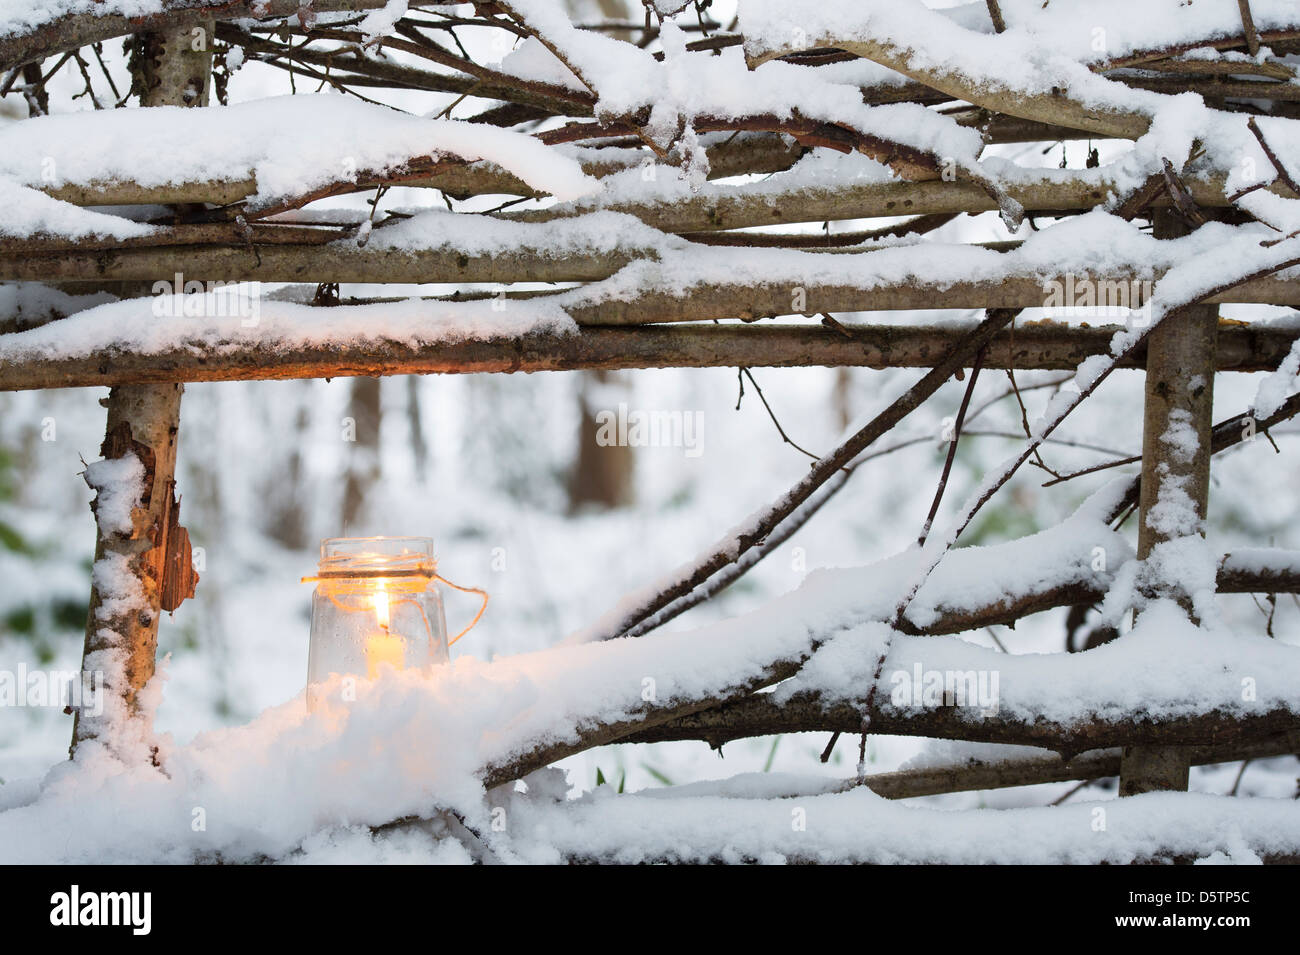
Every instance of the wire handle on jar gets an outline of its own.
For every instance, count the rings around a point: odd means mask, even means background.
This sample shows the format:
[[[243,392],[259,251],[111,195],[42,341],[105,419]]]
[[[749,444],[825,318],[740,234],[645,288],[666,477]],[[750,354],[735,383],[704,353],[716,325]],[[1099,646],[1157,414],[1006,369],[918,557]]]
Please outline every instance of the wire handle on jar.
[[[479,588],[461,586],[450,581],[435,572],[434,578],[461,592],[478,594],[483,599],[479,610],[469,625],[448,642],[448,648],[472,629],[480,621],[486,610],[488,604],[489,596],[487,592]]]
[[[415,576],[438,580],[458,591],[477,594],[482,597],[482,605],[469,625],[448,642],[448,648],[471,630],[481,619],[487,608],[489,597],[487,592],[479,588],[461,586],[450,581],[438,574],[434,568],[427,567],[398,569],[323,571],[314,576],[305,576],[301,578],[301,583],[315,583],[326,580],[336,579],[414,577]]]

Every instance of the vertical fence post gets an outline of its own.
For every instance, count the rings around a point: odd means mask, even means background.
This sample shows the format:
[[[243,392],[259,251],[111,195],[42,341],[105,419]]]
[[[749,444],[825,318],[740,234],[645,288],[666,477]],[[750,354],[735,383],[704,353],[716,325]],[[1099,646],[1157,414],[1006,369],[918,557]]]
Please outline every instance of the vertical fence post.
[[[104,401],[108,424],[99,462],[89,466],[85,477],[95,490],[96,544],[91,596],[83,654],[83,681],[103,688],[95,706],[75,708],[70,756],[87,740],[98,739],[121,758],[151,757],[147,728],[141,726],[141,692],[154,674],[159,617],[192,594],[195,582],[187,533],[178,523],[175,470],[182,384],[116,386]],[[133,70],[142,106],[205,106],[210,82],[213,29],[210,23],[191,29],[137,36]]]
[[[1218,308],[1214,304],[1188,308],[1158,325],[1151,333],[1147,345],[1138,558],[1145,561],[1157,545],[1181,537],[1182,530],[1152,516],[1156,505],[1163,499],[1167,506],[1174,504],[1173,496],[1185,494],[1195,507],[1202,534],[1207,510],[1210,466],[1213,390],[1216,362]],[[1186,791],[1189,778],[1189,750],[1184,747],[1132,746],[1122,750],[1120,795],[1162,790]],[[1174,209],[1162,209],[1155,212],[1154,227],[1156,238],[1171,238],[1186,234],[1189,229]],[[1149,595],[1176,598],[1191,616],[1191,600],[1178,580],[1156,580]],[[1169,438],[1192,431],[1198,444],[1190,454],[1185,445]]]

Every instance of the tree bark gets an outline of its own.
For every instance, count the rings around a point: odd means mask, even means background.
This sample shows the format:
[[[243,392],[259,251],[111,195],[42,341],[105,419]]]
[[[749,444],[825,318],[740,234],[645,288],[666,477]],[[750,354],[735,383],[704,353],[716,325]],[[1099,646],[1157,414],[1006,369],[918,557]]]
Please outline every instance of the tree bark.
[[[120,385],[113,388],[104,403],[107,410],[106,438],[100,452],[106,461],[135,457],[144,471],[138,495],[132,502],[129,529],[100,513],[109,487],[97,485],[95,567],[83,654],[83,673],[102,670],[104,691],[109,697],[95,715],[82,708],[75,710],[70,756],[75,757],[79,745],[96,737],[121,758],[136,759],[149,747],[148,708],[142,705],[141,693],[154,675],[159,617],[193,593],[194,577],[187,533],[179,526],[175,474],[182,383],[178,383]],[[206,22],[184,31],[139,36],[133,65],[142,106],[200,106],[206,103],[210,74],[211,24]]]
[[[93,581],[83,655],[83,674],[101,674],[106,700],[97,716],[82,708],[75,710],[71,755],[84,741],[96,737],[123,756],[132,736],[123,721],[141,716],[140,693],[154,674],[158,624],[163,602],[163,574],[157,558],[160,546],[164,552],[175,504],[174,479],[181,384],[114,387],[105,403],[108,410],[107,436],[100,451],[105,461],[135,457],[144,469],[141,492],[133,504],[129,529],[107,524],[101,505],[112,489],[99,485],[95,504],[97,535]]]
[[[1153,513],[1158,503],[1172,504],[1171,495],[1185,495],[1193,502],[1202,531],[1207,510],[1211,453],[1212,411],[1219,309],[1212,304],[1187,309],[1182,323],[1165,322],[1156,327],[1148,340],[1144,408],[1143,458],[1140,509],[1138,558],[1145,561],[1159,544],[1175,539],[1179,535]],[[1183,747],[1129,746],[1123,750],[1120,795],[1163,790],[1186,791],[1189,778],[1189,752]],[[1154,216],[1156,238],[1174,238],[1189,231],[1176,212],[1160,210]],[[1159,581],[1152,596],[1174,596],[1191,615],[1191,600],[1178,580]],[[1196,432],[1197,448],[1191,453],[1167,439],[1172,428],[1189,426]]]

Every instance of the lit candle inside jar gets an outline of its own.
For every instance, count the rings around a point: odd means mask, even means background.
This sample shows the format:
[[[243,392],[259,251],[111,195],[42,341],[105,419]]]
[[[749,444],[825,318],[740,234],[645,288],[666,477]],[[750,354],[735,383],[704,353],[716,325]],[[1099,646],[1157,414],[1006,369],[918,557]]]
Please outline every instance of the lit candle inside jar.
[[[399,670],[403,668],[405,655],[405,640],[399,635],[395,635],[390,632],[390,601],[384,582],[380,580],[378,591],[372,598],[379,631],[369,636],[365,644],[365,650],[368,680],[378,677],[381,664],[388,664]]]

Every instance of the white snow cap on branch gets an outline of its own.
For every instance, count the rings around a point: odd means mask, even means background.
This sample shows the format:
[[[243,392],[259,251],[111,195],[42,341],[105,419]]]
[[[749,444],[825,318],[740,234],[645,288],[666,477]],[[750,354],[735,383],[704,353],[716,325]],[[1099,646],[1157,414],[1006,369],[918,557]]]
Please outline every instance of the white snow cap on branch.
[[[525,134],[486,125],[423,118],[333,94],[303,94],[200,109],[162,107],[39,117],[0,127],[0,176],[27,186],[131,182],[150,187],[190,181],[233,181],[252,175],[259,186],[254,201],[264,203],[297,196],[330,183],[399,169],[409,160],[427,156],[489,161],[512,173],[537,190],[568,200],[599,190],[600,183],[583,172],[577,161]]]
[[[4,208],[4,216],[0,218],[0,235],[18,238],[42,237],[59,237],[73,239],[100,238],[127,239],[147,235],[155,231],[153,227],[108,214],[54,199],[35,189],[0,178],[0,208]]]
[[[1004,50],[1019,52],[1024,69],[1048,49],[1089,64],[1121,59],[1136,53],[1200,42],[1207,37],[1242,36],[1241,10],[1235,3],[1188,4],[1185,0],[1144,0],[1136,5],[1128,0],[1080,0],[1063,3],[1044,3],[1040,0],[998,0],[1006,26]],[[993,34],[993,25],[985,2],[970,2],[931,11],[919,0],[825,0],[814,5],[792,5],[782,0],[738,0],[740,28],[752,50],[781,49],[800,37],[811,45],[820,37],[860,35],[867,23],[895,24],[908,17],[917,29],[941,29],[952,37],[959,30],[975,34]],[[1251,0],[1251,14],[1258,30],[1294,27],[1300,23],[1300,12],[1292,0]],[[896,19],[882,19],[889,9],[899,11]]]

